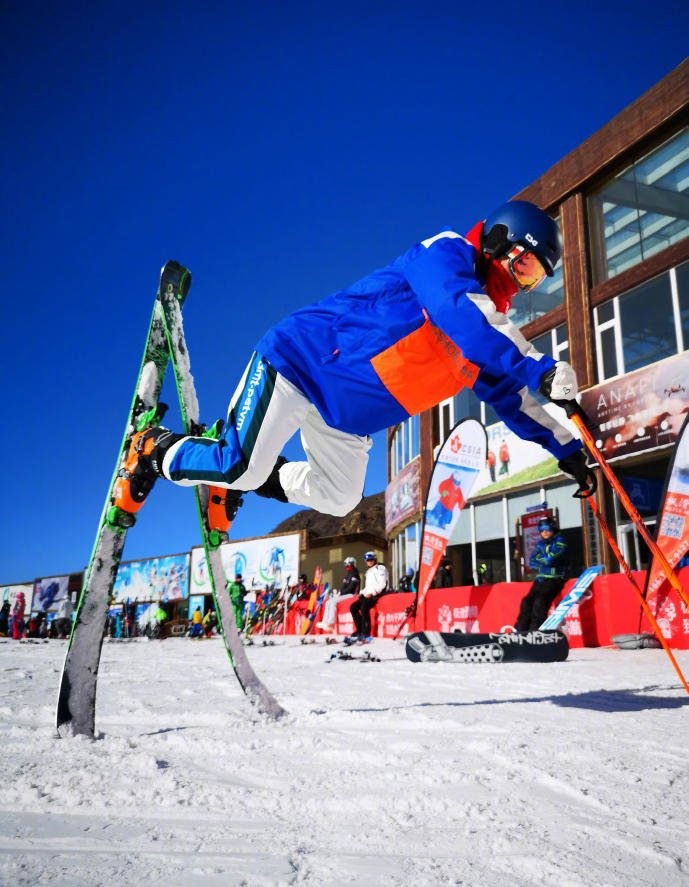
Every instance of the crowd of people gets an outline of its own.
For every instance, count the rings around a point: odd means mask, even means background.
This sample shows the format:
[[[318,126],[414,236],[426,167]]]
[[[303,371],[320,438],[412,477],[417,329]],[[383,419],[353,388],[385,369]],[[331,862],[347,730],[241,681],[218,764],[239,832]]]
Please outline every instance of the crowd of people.
[[[6,637],[14,640],[33,639],[64,639],[68,637],[71,631],[73,608],[69,594],[60,601],[57,611],[54,615],[43,610],[27,613],[25,595],[21,591],[16,596],[13,606],[9,600],[5,600],[0,607],[0,637]]]
[[[344,559],[344,575],[339,589],[331,588],[322,601],[323,607],[312,618],[320,614],[319,629],[335,631],[337,603],[350,600],[348,608],[354,626],[353,639],[370,638],[372,611],[383,596],[393,592],[416,593],[419,586],[419,573],[409,566],[394,589],[391,584],[388,569],[373,550],[362,556],[366,568],[362,578],[353,555]],[[568,575],[568,555],[566,543],[553,517],[543,517],[538,526],[539,538],[530,557],[529,566],[536,577],[522,601],[515,627],[519,632],[532,630],[542,623],[551,605],[561,591]],[[299,575],[297,584],[283,590],[266,587],[264,591],[246,590],[241,572],[236,573],[225,589],[231,600],[238,631],[248,636],[262,618],[264,627],[268,613],[275,624],[297,602],[311,601],[314,590],[318,590],[305,573]],[[23,593],[18,592],[13,607],[7,599],[0,608],[0,636],[17,640],[25,638],[69,638],[74,612],[70,595],[65,596],[54,615],[43,612],[25,614],[26,604]],[[161,638],[165,636],[163,626],[169,617],[162,604],[152,604],[137,616],[136,602],[128,601],[109,610],[104,636],[119,639],[129,639],[138,637]],[[210,637],[220,629],[213,604],[204,607],[197,605],[186,622],[182,621],[179,633],[194,639]],[[455,585],[450,557],[443,556],[433,582],[433,588],[450,588]],[[490,568],[483,561],[477,565],[479,585],[490,581]]]

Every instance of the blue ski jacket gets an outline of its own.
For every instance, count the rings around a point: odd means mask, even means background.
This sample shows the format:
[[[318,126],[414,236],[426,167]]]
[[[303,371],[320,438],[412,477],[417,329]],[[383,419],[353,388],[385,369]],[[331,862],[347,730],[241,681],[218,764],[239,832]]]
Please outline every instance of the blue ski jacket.
[[[504,422],[522,438],[538,441],[559,459],[581,448],[581,442],[531,402],[525,403],[526,389],[537,390],[542,375],[554,366],[555,360],[536,351],[487,295],[485,281],[477,270],[477,251],[469,241],[451,230],[414,245],[390,264],[348,287],[294,313],[268,331],[257,344],[256,351],[310,400],[330,427],[363,436],[396,424],[458,393],[464,387],[472,388],[480,399],[490,403]]]
[[[530,558],[530,567],[535,570],[537,579],[558,578],[565,578],[567,570],[567,545],[561,534],[555,534],[547,540],[540,537]]]

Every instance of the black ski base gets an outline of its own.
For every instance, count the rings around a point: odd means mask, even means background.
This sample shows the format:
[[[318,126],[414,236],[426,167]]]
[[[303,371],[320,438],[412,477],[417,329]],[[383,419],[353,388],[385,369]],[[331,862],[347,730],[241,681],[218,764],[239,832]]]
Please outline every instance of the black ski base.
[[[569,645],[566,636],[558,631],[534,631],[524,632],[472,634],[462,633],[420,632],[408,635],[405,647],[407,658],[412,662],[466,662],[485,663],[512,662],[557,662],[566,660],[569,652]]]

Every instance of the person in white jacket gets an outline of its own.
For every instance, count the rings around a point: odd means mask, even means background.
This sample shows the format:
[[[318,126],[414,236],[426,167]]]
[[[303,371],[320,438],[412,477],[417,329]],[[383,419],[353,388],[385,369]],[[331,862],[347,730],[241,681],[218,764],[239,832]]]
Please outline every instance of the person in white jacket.
[[[364,585],[355,601],[351,605],[350,610],[355,626],[353,638],[362,639],[371,636],[371,611],[383,594],[387,591],[389,584],[389,576],[388,571],[384,564],[379,564],[375,553],[370,551],[365,554],[364,558],[367,568],[364,580]]]

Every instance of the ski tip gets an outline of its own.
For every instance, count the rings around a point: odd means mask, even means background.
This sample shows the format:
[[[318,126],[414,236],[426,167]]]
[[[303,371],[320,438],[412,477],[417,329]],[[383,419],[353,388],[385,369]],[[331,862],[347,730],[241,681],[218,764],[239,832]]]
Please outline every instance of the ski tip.
[[[178,290],[178,299],[183,302],[189,291],[191,284],[191,272],[184,266],[175,260],[168,260],[163,266],[161,270],[161,280],[167,280],[173,282]]]

